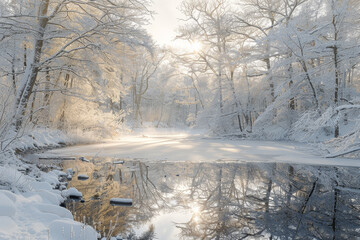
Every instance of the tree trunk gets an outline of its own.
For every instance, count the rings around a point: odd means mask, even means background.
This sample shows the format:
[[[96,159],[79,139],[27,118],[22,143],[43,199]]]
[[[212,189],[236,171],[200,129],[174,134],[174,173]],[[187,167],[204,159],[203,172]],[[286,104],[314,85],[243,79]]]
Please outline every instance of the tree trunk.
[[[15,112],[12,124],[14,127],[14,131],[18,132],[22,125],[23,124],[26,110],[29,100],[31,94],[36,81],[37,77],[40,67],[39,65],[42,53],[42,49],[44,41],[43,37],[44,37],[46,27],[48,22],[48,18],[46,17],[49,5],[49,0],[43,0],[39,6],[38,27],[38,31],[36,35],[33,53],[33,57],[31,61],[31,64],[26,67],[25,73],[22,79],[21,84],[18,90],[15,104],[14,111]]]
[[[266,64],[268,73],[267,74],[269,83],[271,99],[271,102],[274,102],[275,98],[275,93],[273,79],[270,73],[271,65],[269,56],[268,58],[267,56],[264,60]]]
[[[27,65],[27,47],[25,43],[24,48],[24,52],[23,65],[23,69],[25,72]]]
[[[302,67],[305,73],[306,78],[310,86],[313,96],[314,100],[315,100],[316,108],[319,109],[319,104],[315,88],[311,80],[310,75],[307,68],[306,62],[304,60],[300,60],[301,62]]]
[[[339,87],[340,79],[338,65],[338,49],[336,45],[334,46],[333,47],[334,60],[335,70],[335,84],[334,99],[335,107],[339,105]],[[335,138],[339,137],[339,125],[337,121],[336,123],[334,132],[334,136]],[[335,41],[337,38],[337,33],[335,33]]]
[[[240,102],[237,97],[234,84],[234,71],[231,71],[230,74],[230,78],[229,80],[232,94],[236,109],[237,115],[237,119],[240,132],[243,132],[243,128],[241,122],[241,107]]]
[[[65,115],[67,104],[67,99],[65,96],[63,103],[61,111],[61,114],[59,120],[59,128],[61,129],[65,129]],[[68,88],[70,80],[70,77],[69,73],[66,73],[64,81],[64,85],[66,89]]]
[[[14,94],[16,95],[16,80],[15,65],[15,54],[13,54],[11,62],[11,70],[12,82]]]
[[[339,104],[339,95],[340,75],[340,71],[338,63],[338,48],[336,44],[336,43],[338,39],[338,31],[337,27],[336,16],[334,15],[332,19],[332,24],[334,28],[334,42],[335,42],[334,46],[331,47],[333,51],[334,59],[335,81],[334,98],[334,102],[336,108]],[[339,126],[337,121],[335,127],[334,132],[334,136],[335,138],[339,137]]]
[[[124,117],[122,115],[123,105],[123,101],[122,92],[120,92],[119,103],[119,108],[121,115],[121,117],[120,122],[123,123],[124,121]],[[120,81],[121,86],[123,86],[123,72],[121,72]]]
[[[292,77],[293,73],[293,68],[292,63],[289,64],[288,73],[288,78],[290,79],[289,84],[289,89],[291,93],[291,90],[293,83]],[[295,110],[295,97],[291,96],[290,100],[289,101],[289,106],[290,110]],[[291,52],[289,57],[293,56],[292,55]]]
[[[45,92],[43,102],[44,106],[46,106],[50,103],[48,103],[50,96],[50,91],[49,93],[50,87],[50,80],[51,80],[50,76],[49,67],[47,67],[46,70],[46,77],[45,88]]]
[[[221,71],[218,75],[218,79],[219,91],[219,101],[220,113],[223,114],[223,102],[222,87],[222,82],[221,77],[222,79]]]
[[[221,41],[219,34],[217,34],[217,45],[219,57],[217,62],[218,66],[218,72],[217,77],[219,88],[219,101],[220,113],[223,114],[223,100],[222,89],[222,74],[223,62],[222,57],[223,51]],[[220,33],[221,31],[220,25],[218,23],[217,25],[217,32]]]
[[[32,98],[30,111],[29,116],[29,122],[32,122],[35,126],[35,122],[36,122],[38,121],[34,121],[34,113],[36,98],[36,92],[33,92],[32,94],[33,98]],[[37,88],[36,86],[35,88]]]

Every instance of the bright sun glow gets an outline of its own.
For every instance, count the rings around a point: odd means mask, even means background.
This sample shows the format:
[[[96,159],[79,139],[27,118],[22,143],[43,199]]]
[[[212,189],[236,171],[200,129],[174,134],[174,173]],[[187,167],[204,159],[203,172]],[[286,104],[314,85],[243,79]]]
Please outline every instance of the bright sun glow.
[[[198,41],[193,41],[189,43],[190,46],[189,47],[191,51],[195,52],[199,52],[201,50],[202,46],[202,44]]]
[[[193,217],[192,218],[195,223],[198,223],[200,220],[200,207],[195,205],[196,206],[191,207],[191,210],[193,214]]]
[[[192,208],[192,212],[195,214],[199,214],[199,210],[201,209],[197,206],[193,206]]]
[[[198,218],[197,216],[193,218],[193,221],[196,223],[198,223],[200,219],[199,220],[199,216]]]

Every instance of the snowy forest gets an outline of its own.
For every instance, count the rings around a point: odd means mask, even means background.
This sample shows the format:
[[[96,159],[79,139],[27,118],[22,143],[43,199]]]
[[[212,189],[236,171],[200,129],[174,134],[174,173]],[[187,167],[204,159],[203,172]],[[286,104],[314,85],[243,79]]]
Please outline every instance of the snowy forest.
[[[352,150],[358,143],[359,129],[358,116],[360,107],[358,98],[360,14],[358,0],[270,0],[266,1],[244,0],[238,1],[216,0],[211,1],[199,0],[183,1],[179,8],[185,17],[176,37],[185,44],[183,48],[159,47],[144,28],[153,14],[149,9],[150,1],[81,1],[59,0],[36,1],[22,0],[7,0],[1,2],[0,22],[1,74],[1,112],[0,125],[2,140],[20,134],[24,128],[49,128],[69,132],[90,131],[105,136],[113,134],[119,129],[151,125],[155,127],[195,127],[208,129],[215,134],[236,134],[263,139],[286,139],[316,142],[331,140],[332,147],[347,148],[342,150]]]
[[[356,159],[360,154],[360,0],[182,0],[177,9],[181,15],[172,44],[160,44],[148,29],[157,13],[152,7],[157,0],[0,0],[0,225],[0,239],[6,235],[6,226],[16,226],[3,217],[15,218],[16,210],[1,214],[4,209],[14,209],[12,201],[24,202],[19,194],[32,189],[49,191],[57,196],[45,197],[56,207],[73,192],[83,195],[75,189],[70,192],[60,180],[72,178],[75,172],[36,164],[23,156],[32,151],[53,150],[58,147],[122,139],[126,156],[118,159],[123,165],[128,159],[185,160],[180,153],[195,149],[196,141],[188,145],[180,141],[186,135],[176,135],[168,145],[161,145],[144,133],[142,145],[134,145],[139,139],[125,138],[140,129],[181,129],[203,132],[191,161],[213,156],[216,161],[224,159],[239,160],[242,152],[251,160],[266,162],[270,152],[270,161],[277,162],[279,149],[287,154],[280,159],[291,158],[295,152],[292,143],[316,148],[318,156],[332,160],[340,157]],[[310,231],[314,239],[359,236],[354,229],[360,224],[351,218],[348,227],[339,233],[336,215],[344,218],[349,208],[349,218],[359,214],[359,198],[355,204],[351,193],[359,194],[360,189],[351,189],[352,180],[339,180],[349,172],[355,176],[357,171],[339,170],[331,165],[358,166],[358,162],[337,161],[321,170],[330,174],[328,179],[315,168],[260,166],[212,166],[208,173],[197,164],[187,174],[194,180],[186,186],[197,194],[201,186],[210,193],[207,201],[228,206],[227,216],[232,219],[242,219],[232,211],[231,201],[239,201],[235,213],[240,207],[240,199],[229,193],[228,200],[212,195],[212,187],[219,190],[220,197],[224,180],[230,182],[225,188],[236,189],[242,180],[235,183],[240,171],[261,180],[257,189],[250,180],[239,190],[243,203],[252,202],[262,210],[254,215],[242,208],[250,232],[237,232],[241,225],[231,223],[231,234],[224,230],[218,239],[225,239],[231,235],[244,238],[259,236],[307,238]],[[89,170],[89,163],[106,168],[106,173],[111,172],[105,182],[110,182],[115,174],[128,177],[133,185],[134,199],[143,202],[143,192],[160,190],[148,179],[147,164],[138,163],[130,175],[126,169],[96,162],[100,150],[88,161],[86,149],[80,160],[83,168]],[[327,214],[315,220],[332,222],[316,228],[317,234],[301,220],[303,216],[311,215],[310,208]],[[174,188],[179,185],[164,183],[162,175],[156,175],[155,182],[163,187],[162,192],[151,195],[155,202],[162,200],[174,201],[175,196],[168,196],[168,185]],[[281,224],[269,223],[269,212],[288,217],[289,210],[301,215],[300,221],[289,216],[294,225],[283,231],[280,227],[289,223],[281,218]],[[185,237],[195,234],[194,238],[207,235],[198,233],[193,218],[179,227]],[[55,236],[51,229],[62,236],[58,229],[65,226],[58,223],[52,227],[39,228],[39,236]],[[208,177],[212,170],[214,176],[207,186],[196,185],[198,176]],[[136,181],[152,184],[138,192],[134,191]],[[242,149],[233,142],[220,142],[234,140],[239,142],[249,140]],[[322,200],[319,206],[309,200],[312,195]],[[222,168],[234,177],[228,181],[222,174]],[[155,143],[159,145],[147,151],[143,145]],[[45,210],[73,217],[63,210]],[[292,162],[297,164],[308,157],[301,155]],[[78,160],[80,151],[72,154],[70,160]],[[326,205],[324,199],[332,199],[334,206]],[[141,172],[141,180],[134,178],[136,170]],[[96,179],[93,172],[87,171],[91,179]],[[260,152],[246,152],[246,147]],[[249,197],[245,191],[256,192]],[[91,223],[83,227],[84,234]],[[168,180],[170,173],[162,173]],[[155,215],[149,206],[149,215]],[[255,219],[261,219],[260,228]],[[329,164],[320,160],[316,164]],[[208,239],[217,237],[209,233]],[[294,175],[294,168],[301,173]],[[158,157],[154,152],[164,154]],[[63,239],[57,237],[43,239]]]

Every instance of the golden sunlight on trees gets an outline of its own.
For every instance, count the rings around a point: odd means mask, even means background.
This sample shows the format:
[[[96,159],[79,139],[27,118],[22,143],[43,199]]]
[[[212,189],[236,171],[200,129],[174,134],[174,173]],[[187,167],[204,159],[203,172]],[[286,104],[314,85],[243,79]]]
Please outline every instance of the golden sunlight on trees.
[[[271,139],[289,139],[304,140],[348,136],[349,142],[357,139],[358,87],[359,66],[358,62],[359,14],[359,2],[350,0],[271,0],[267,1],[243,0],[235,2],[228,0],[183,0],[179,7],[183,17],[173,46],[158,47],[144,27],[151,19],[151,2],[146,0],[125,1],[121,0],[74,1],[70,0],[14,0],[1,2],[0,21],[0,43],[1,53],[0,78],[2,113],[0,120],[1,134],[17,136],[26,127],[44,126],[63,130],[100,131],[105,135],[116,132],[117,128],[151,126],[185,126],[206,128],[217,134],[233,134]]]

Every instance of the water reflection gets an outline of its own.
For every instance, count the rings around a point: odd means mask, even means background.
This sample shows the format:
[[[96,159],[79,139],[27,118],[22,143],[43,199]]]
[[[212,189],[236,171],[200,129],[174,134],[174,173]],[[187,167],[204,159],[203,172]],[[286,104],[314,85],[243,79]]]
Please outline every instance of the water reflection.
[[[114,159],[95,159],[90,163],[78,161],[66,161],[62,163],[64,169],[72,168],[77,172],[70,184],[83,193],[85,203],[74,202],[66,204],[78,221],[85,221],[107,235],[110,231],[112,235],[122,234],[127,239],[152,239],[155,235],[157,239],[315,239],[354,239],[360,237],[360,180],[359,169],[355,168],[295,165],[271,163],[189,163],[185,162],[167,163],[154,163],[135,161],[127,161],[123,164],[113,164]],[[133,206],[112,206],[109,202],[113,197],[133,199]],[[85,174],[89,176],[89,180],[81,181],[77,179],[76,174]]]

